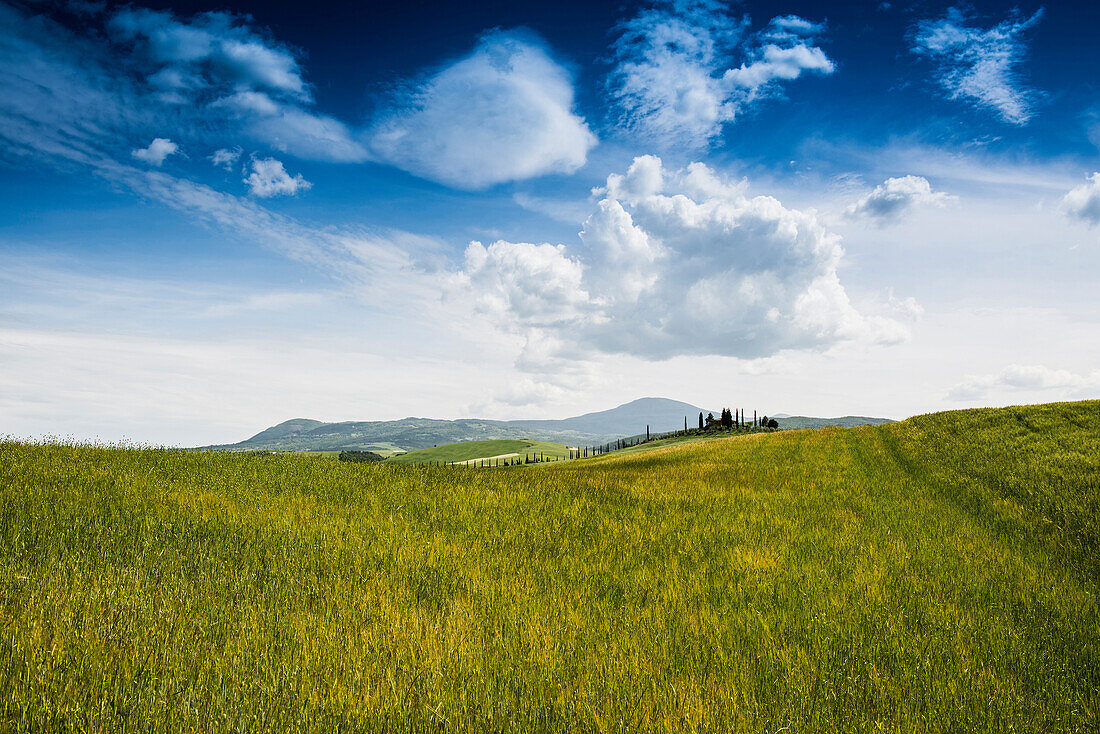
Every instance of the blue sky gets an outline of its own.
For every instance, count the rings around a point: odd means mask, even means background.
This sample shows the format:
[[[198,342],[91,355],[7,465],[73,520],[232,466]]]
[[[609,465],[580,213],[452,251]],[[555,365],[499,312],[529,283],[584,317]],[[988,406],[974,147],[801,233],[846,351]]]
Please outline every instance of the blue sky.
[[[1100,14],[1094,3],[544,3],[271,4],[0,2],[0,433],[191,445],[236,440],[286,418],[552,417],[605,408],[646,394],[788,414],[905,416],[939,409],[1093,397],[1100,393],[1100,311],[1096,294],[1100,236],[1100,49],[1094,41]]]

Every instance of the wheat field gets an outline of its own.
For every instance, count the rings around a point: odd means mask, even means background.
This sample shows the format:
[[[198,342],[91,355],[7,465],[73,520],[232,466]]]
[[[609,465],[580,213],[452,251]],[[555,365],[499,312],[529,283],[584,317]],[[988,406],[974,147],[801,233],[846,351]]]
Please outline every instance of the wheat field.
[[[293,731],[570,732],[1097,731],[1100,717],[1100,401],[935,414],[885,426],[751,435],[514,471],[350,464],[308,458],[0,442],[0,731]]]

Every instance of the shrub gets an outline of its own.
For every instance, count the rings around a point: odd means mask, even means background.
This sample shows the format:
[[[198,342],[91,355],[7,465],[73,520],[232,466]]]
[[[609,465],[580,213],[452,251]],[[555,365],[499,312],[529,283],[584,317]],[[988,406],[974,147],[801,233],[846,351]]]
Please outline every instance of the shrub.
[[[384,457],[376,453],[370,451],[354,450],[345,450],[340,453],[338,457],[340,461],[349,462],[374,462],[383,460]]]

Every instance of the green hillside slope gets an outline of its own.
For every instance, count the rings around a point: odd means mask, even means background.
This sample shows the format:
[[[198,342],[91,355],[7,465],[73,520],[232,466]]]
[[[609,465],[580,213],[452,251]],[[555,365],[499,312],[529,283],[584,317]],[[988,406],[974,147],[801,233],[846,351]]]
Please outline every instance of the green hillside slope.
[[[450,444],[406,453],[389,459],[389,463],[408,464],[418,464],[449,463],[516,455],[520,457],[536,454],[553,459],[562,459],[568,457],[568,448],[563,444],[540,441],[524,440],[499,440],[497,441],[473,441]]]
[[[175,730],[570,731],[1095,731],[1100,722],[1100,402],[925,415],[885,426],[757,434],[509,471],[323,462],[300,457],[0,444],[0,730]]]

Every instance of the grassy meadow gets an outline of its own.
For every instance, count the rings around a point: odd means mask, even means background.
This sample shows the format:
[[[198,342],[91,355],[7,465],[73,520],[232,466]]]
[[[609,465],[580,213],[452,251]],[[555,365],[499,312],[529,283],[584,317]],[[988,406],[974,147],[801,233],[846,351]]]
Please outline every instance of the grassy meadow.
[[[1100,718],[1100,401],[930,415],[884,426],[754,434],[511,471],[342,463],[288,455],[265,456],[0,443],[0,731],[327,731],[536,732],[645,731],[750,732],[1097,731]]]

